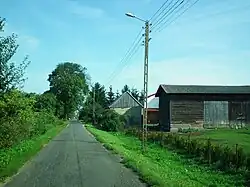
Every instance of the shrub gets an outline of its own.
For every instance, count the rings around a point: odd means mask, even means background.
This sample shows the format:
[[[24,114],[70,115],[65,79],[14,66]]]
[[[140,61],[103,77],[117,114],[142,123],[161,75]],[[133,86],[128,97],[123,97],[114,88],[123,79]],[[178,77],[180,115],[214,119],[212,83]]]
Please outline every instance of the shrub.
[[[227,146],[223,146],[213,143],[209,139],[205,141],[203,140],[191,139],[190,136],[186,137],[187,136],[182,136],[176,133],[151,132],[148,132],[148,140],[155,143],[159,143],[162,147],[169,146],[180,150],[184,150],[187,153],[194,155],[201,158],[206,161],[210,164],[215,163],[217,164],[219,169],[227,170],[233,168],[237,169],[242,168],[246,168],[250,171],[250,155],[246,155],[242,149],[236,145],[235,149],[230,148]],[[130,135],[138,136],[139,131],[135,129],[126,129],[125,134]]]
[[[123,126],[124,126],[124,122],[121,115],[118,114],[114,111],[109,109],[105,109],[103,113],[101,113],[98,122],[99,120],[98,124],[99,128],[103,130],[108,131],[116,132],[122,130]]]
[[[24,93],[14,90],[7,93],[1,98],[0,103],[0,149],[4,148],[8,148],[18,143],[23,140],[27,139],[33,136],[39,135],[45,133],[51,126],[56,125],[61,123],[51,112],[40,110],[42,111],[36,112],[34,110],[34,106],[35,102],[34,97],[27,97]]]

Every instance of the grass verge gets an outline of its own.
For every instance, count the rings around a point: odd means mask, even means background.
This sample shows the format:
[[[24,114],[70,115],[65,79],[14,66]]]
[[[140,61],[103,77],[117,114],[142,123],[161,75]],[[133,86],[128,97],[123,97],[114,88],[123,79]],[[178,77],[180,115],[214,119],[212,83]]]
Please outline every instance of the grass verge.
[[[163,149],[157,145],[153,144],[148,144],[147,148],[147,152],[143,155],[140,149],[140,141],[133,137],[126,136],[120,133],[110,133],[96,129],[88,125],[87,128],[92,134],[110,150],[112,150],[121,155],[124,159],[124,164],[140,174],[141,179],[151,186],[163,186],[161,187],[178,186],[192,187],[199,186],[208,186],[212,187],[221,186],[244,186],[244,177],[240,175],[235,176],[235,175],[226,174],[218,171],[214,171],[208,168],[203,167],[196,164],[192,164],[177,154],[167,150]]]
[[[4,182],[7,178],[11,176],[17,172],[19,168],[20,168],[29,160],[39,151],[54,137],[67,125],[65,124],[57,126],[56,126],[47,131],[46,133],[40,136],[36,137],[32,139],[23,141],[17,145],[11,148],[7,149],[0,150],[0,182]]]

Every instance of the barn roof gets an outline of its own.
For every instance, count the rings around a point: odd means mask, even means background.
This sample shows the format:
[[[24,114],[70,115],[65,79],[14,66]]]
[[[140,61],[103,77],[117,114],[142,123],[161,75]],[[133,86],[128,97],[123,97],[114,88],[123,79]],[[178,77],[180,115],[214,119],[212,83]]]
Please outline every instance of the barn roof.
[[[250,94],[250,86],[215,86],[197,85],[169,85],[161,84],[158,89],[156,95],[156,97],[159,97],[159,95],[162,91],[168,94]]]
[[[154,97],[150,102],[149,100],[148,107],[148,108],[152,108],[155,109],[159,108],[159,98],[158,97]]]
[[[142,107],[144,106],[132,95],[132,94],[127,91],[127,92],[124,93],[109,106],[109,108],[117,108],[124,107],[124,103],[126,106],[127,107],[131,107],[138,106],[138,105]],[[134,102],[129,102],[129,100],[131,100]],[[123,102],[125,101],[126,103]]]

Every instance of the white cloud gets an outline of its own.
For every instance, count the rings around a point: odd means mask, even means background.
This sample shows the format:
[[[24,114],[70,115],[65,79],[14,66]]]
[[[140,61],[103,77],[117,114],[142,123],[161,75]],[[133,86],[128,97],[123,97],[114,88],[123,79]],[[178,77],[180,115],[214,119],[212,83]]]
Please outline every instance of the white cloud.
[[[105,13],[102,9],[96,7],[92,7],[84,5],[82,5],[76,1],[71,1],[73,0],[69,1],[68,2],[69,7],[68,7],[70,12],[73,14],[74,14],[83,18],[87,18],[88,20],[88,18],[92,19],[99,18],[103,17]]]
[[[22,35],[24,36],[20,36],[21,44],[22,42],[25,46],[26,47],[30,50],[34,50],[37,49],[40,43],[39,39],[33,36],[29,35]]]
[[[9,36],[13,33],[17,35],[17,42],[20,46],[20,47],[25,49],[26,50],[30,51],[35,50],[39,47],[40,41],[39,39],[34,36],[28,34],[24,31],[21,31],[17,29],[11,25],[7,23],[6,24],[4,30],[3,36]]]
[[[249,50],[248,52],[239,53],[234,59],[232,56],[210,56],[210,55],[199,58],[190,57],[182,58],[168,59],[156,62],[149,62],[149,94],[154,93],[157,89],[160,84],[179,84],[214,85],[235,85],[250,84],[250,77],[248,74],[246,65],[244,59],[250,56]],[[114,87],[120,89],[126,84],[142,89],[143,87],[143,63],[138,63],[129,67],[122,72],[113,82]]]

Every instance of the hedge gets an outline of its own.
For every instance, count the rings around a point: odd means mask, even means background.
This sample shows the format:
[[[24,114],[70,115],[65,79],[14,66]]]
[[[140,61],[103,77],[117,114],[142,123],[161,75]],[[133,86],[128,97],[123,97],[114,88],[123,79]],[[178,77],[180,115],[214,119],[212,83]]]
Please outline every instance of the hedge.
[[[226,145],[221,145],[214,143],[213,144],[209,138],[205,141],[193,139],[190,138],[190,134],[188,137],[181,136],[180,134],[176,133],[151,132],[147,132],[147,140],[151,142],[157,143],[163,147],[171,147],[176,149],[185,151],[185,153],[198,157],[205,161],[209,164],[216,164],[218,169],[224,170],[233,169],[245,169],[250,170],[250,155],[245,153],[241,147],[237,143],[234,148],[231,148]],[[136,136],[141,140],[142,139],[141,132],[135,129],[127,129],[125,132],[126,134]]]

